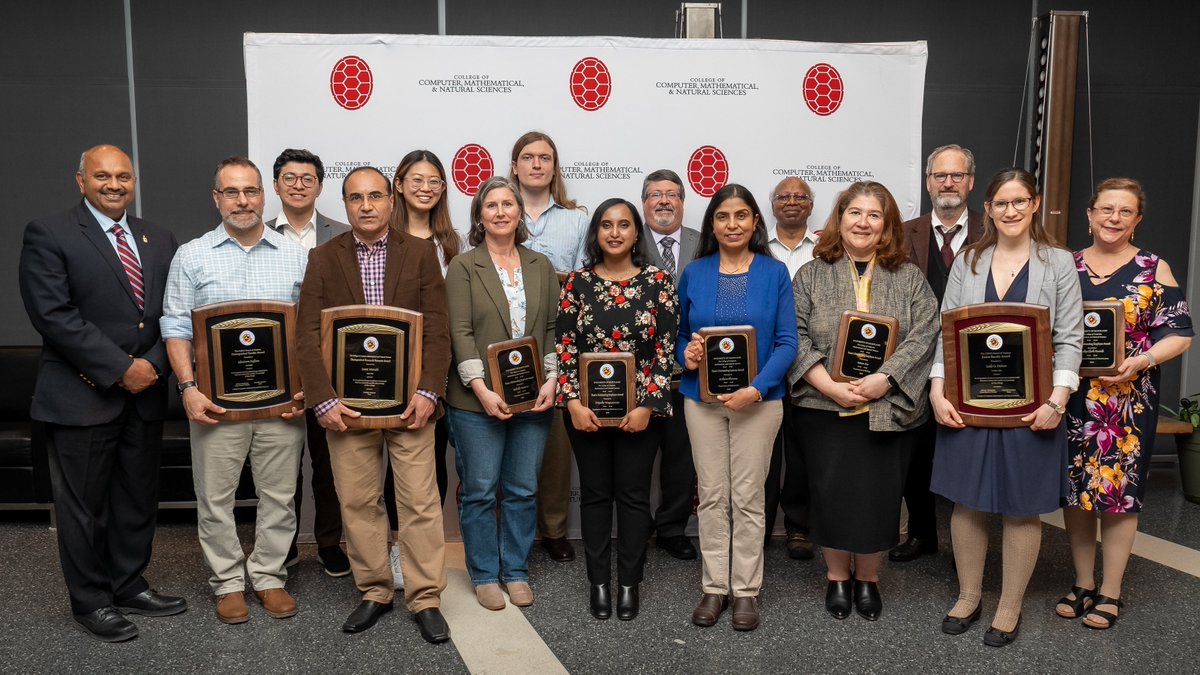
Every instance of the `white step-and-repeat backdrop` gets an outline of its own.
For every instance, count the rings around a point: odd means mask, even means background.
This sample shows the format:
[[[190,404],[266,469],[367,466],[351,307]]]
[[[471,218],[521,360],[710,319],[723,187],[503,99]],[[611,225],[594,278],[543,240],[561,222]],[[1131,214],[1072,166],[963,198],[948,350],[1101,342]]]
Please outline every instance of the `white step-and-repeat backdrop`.
[[[246,34],[244,41],[247,84],[249,155],[268,176],[275,157],[286,147],[307,148],[322,157],[327,177],[317,208],[333,218],[346,219],[340,199],[341,179],[353,167],[369,163],[391,176],[401,156],[416,148],[436,153],[449,173],[447,194],[456,228],[467,231],[469,200],[483,178],[510,172],[514,139],[530,129],[546,132],[556,141],[569,195],[587,209],[614,195],[639,203],[643,176],[661,167],[676,170],[685,181],[685,225],[696,228],[710,196],[723,184],[736,181],[749,187],[770,219],[770,192],[785,175],[804,177],[816,193],[812,225],[820,230],[836,193],[854,180],[878,180],[893,192],[905,217],[918,214],[923,164],[921,126],[927,48],[925,43],[843,44],[756,40],[681,40],[375,35]],[[456,508],[447,509],[447,533],[457,538]],[[579,524],[573,508],[569,529],[577,537]],[[267,218],[279,213],[276,201],[267,205]]]

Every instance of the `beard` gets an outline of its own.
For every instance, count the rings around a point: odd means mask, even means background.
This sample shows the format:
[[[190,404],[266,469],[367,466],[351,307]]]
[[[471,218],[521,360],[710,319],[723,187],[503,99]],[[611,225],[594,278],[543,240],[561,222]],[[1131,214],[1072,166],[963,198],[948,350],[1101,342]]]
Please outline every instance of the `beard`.
[[[934,201],[935,208],[945,210],[952,209],[956,209],[964,203],[964,199],[959,193],[948,193],[944,194],[940,194]]]
[[[664,228],[673,224],[676,214],[674,209],[656,209],[651,214],[651,218],[654,224],[660,227]]]
[[[253,230],[260,226],[263,222],[259,213],[252,211],[247,212],[232,212],[226,215],[223,219],[223,223],[230,228],[234,230],[243,232]]]

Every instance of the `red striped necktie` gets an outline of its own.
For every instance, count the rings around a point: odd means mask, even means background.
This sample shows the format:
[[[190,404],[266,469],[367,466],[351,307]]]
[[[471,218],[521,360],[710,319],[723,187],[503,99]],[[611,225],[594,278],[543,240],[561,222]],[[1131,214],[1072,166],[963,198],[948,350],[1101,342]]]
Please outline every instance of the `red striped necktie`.
[[[144,310],[144,281],[140,264],[125,236],[125,232],[119,224],[114,224],[112,230],[117,242],[118,255],[125,270],[134,294],[139,310]]]

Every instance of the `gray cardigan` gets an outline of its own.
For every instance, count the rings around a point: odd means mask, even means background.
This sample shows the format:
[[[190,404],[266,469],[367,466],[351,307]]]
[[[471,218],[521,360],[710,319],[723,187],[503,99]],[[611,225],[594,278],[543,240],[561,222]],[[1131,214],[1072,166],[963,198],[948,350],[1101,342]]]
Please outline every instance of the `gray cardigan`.
[[[870,403],[869,428],[873,431],[899,431],[914,428],[926,420],[930,411],[927,390],[927,375],[939,329],[937,301],[925,278],[915,266],[906,262],[893,272],[879,266],[874,269],[870,295],[871,312],[898,318],[899,326],[895,351],[878,371],[893,377],[899,388]],[[803,380],[803,376],[814,364],[823,363],[829,370],[842,313],[857,306],[850,264],[844,256],[833,264],[817,258],[800,268],[793,281],[798,332],[798,354],[788,375],[793,405],[823,410],[840,411],[844,409]]]
[[[1078,372],[1082,358],[1083,320],[1082,298],[1078,275],[1073,255],[1064,249],[1039,245],[1031,240],[1029,257],[1028,290],[1024,299],[1010,299],[1048,307],[1051,314],[1053,351],[1053,385],[1066,387],[1073,392],[1079,387]],[[981,252],[975,266],[976,271],[972,272],[967,259],[970,254],[957,256],[951,269],[942,306],[944,312],[961,306],[983,302],[995,247],[989,247]],[[931,377],[944,378],[943,345],[938,339]]]

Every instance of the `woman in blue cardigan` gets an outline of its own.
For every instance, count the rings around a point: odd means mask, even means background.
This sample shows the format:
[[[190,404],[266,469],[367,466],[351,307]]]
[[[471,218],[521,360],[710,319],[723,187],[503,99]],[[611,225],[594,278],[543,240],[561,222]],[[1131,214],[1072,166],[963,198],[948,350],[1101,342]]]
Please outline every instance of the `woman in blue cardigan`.
[[[677,359],[686,368],[680,384],[698,482],[699,538],[703,563],[703,596],[691,619],[698,626],[713,626],[733,596],[732,626],[736,630],[755,630],[760,620],[758,597],[762,579],[765,526],[765,484],[773,443],[780,426],[786,374],[796,354],[797,336],[792,285],[785,265],[771,257],[760,209],[750,192],[742,185],[728,184],[714,195],[703,217],[698,255],[684,270],[679,283],[681,339],[677,343]],[[699,330],[706,327],[746,325],[754,326],[758,370],[748,387],[718,397],[718,402],[706,403],[700,401],[699,371],[705,357]]]

